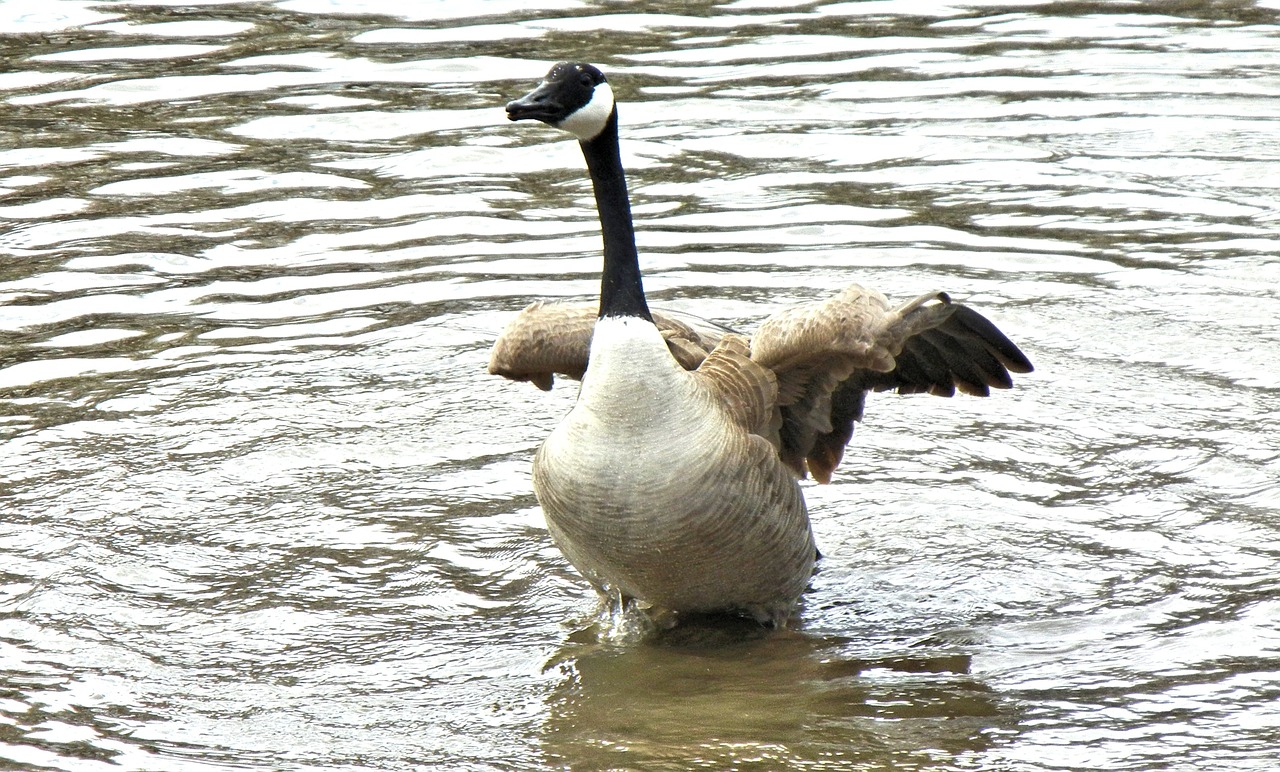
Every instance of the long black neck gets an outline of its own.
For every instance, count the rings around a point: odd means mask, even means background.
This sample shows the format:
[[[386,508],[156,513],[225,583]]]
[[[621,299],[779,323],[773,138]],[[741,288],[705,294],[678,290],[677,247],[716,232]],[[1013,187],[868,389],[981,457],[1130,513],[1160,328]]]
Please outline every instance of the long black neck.
[[[652,320],[644,294],[625,178],[619,150],[616,107],[602,132],[594,138],[580,143],[588,166],[602,229],[604,258],[599,311],[600,318],[629,316]]]

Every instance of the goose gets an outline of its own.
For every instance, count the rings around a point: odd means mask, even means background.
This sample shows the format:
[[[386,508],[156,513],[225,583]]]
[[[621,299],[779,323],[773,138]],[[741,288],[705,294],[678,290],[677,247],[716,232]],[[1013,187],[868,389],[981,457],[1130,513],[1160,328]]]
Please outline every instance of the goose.
[[[872,391],[988,396],[990,388],[1011,388],[1011,373],[1031,373],[1032,363],[991,321],[939,291],[894,307],[877,291],[852,284],[828,299],[793,306],[766,318],[751,338],[695,316],[649,308],[643,288],[626,183],[619,151],[618,113],[612,89],[601,70],[589,63],[557,63],[533,91],[505,105],[509,120],[537,120],[577,137],[591,178],[603,239],[603,266],[598,304],[533,302],[509,322],[492,347],[489,373],[551,389],[555,374],[582,381],[576,403],[535,452],[532,483],[553,541],[607,604],[639,607],[658,621],[721,613],[743,616],[779,628],[791,620],[819,559],[799,479],[829,482]]]

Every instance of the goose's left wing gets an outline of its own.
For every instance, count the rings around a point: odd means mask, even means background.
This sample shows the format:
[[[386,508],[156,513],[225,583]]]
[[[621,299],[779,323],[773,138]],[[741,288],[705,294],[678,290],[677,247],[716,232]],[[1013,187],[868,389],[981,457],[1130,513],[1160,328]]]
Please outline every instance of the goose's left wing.
[[[778,409],[781,419],[777,443],[781,458],[800,476],[810,473],[821,482],[828,482],[853,432],[854,424],[862,418],[866,392],[883,390],[951,396],[956,390],[985,397],[991,388],[1011,388],[1011,373],[1032,372],[1031,362],[995,325],[973,309],[954,303],[944,292],[926,294],[894,309],[880,293],[853,285],[832,298],[787,309],[767,319],[752,339],[752,359],[776,372],[778,384]]]

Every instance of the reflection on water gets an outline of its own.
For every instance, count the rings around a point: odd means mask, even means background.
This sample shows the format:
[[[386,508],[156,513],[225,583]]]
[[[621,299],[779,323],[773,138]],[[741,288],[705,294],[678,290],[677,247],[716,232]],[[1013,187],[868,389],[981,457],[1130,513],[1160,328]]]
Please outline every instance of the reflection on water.
[[[1275,258],[1279,3],[1231,3],[757,2],[619,7],[580,0],[400,4],[369,0],[202,3],[11,0],[0,7],[0,425],[0,768],[73,770],[670,768],[1271,770],[1280,740],[1278,593],[1280,264]],[[594,295],[600,242],[579,149],[550,132],[511,129],[499,108],[557,59],[592,59],[610,72],[618,94],[647,286],[655,301],[748,329],[773,310],[858,280],[900,299],[938,288],[978,305],[1029,352],[1039,371],[991,400],[875,398],[834,485],[806,489],[824,559],[796,631],[766,636],[701,629],[654,641],[603,642],[577,629],[595,601],[548,540],[528,481],[530,454],[574,399],[571,387],[545,394],[486,376],[487,347],[512,312],[532,299]]]
[[[967,655],[909,655],[871,659],[858,659],[856,642],[783,633],[756,640],[642,645],[622,648],[578,644],[560,652],[559,682],[550,697],[541,745],[550,764],[596,768],[805,768],[855,768],[884,761],[927,768],[987,749],[992,733],[1015,722],[1009,706],[969,673]]]

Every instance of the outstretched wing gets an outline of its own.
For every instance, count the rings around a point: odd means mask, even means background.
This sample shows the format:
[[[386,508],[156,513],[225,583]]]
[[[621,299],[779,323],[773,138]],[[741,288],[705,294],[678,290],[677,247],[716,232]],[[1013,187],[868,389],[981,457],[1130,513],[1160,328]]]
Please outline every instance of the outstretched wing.
[[[703,378],[747,430],[765,437],[777,447],[780,457],[800,478],[810,474],[820,482],[828,483],[863,412],[867,392],[895,390],[902,394],[925,393],[951,397],[957,390],[977,396],[1013,386],[1010,374],[1032,372],[1032,363],[996,326],[972,308],[955,303],[943,292],[926,294],[894,309],[880,293],[853,284],[832,298],[789,308],[766,319],[751,340],[749,362],[742,341],[728,328],[684,313],[654,309],[653,316],[672,353],[685,369],[695,370],[707,362]],[[538,301],[523,309],[507,326],[492,349],[489,372],[550,390],[556,373],[579,381],[586,371],[597,310],[595,303],[547,303]],[[761,377],[758,368],[773,374]]]
[[[550,390],[556,374],[580,381],[587,368],[591,339],[598,312],[597,303],[566,303],[537,301],[523,309],[506,327],[495,343],[491,352],[489,372],[512,380],[533,382],[541,390]],[[672,353],[684,368],[691,370],[697,368],[730,329],[685,313],[654,309],[652,314]]]
[[[953,303],[944,292],[923,295],[895,309],[880,293],[853,285],[832,298],[787,309],[767,319],[752,340],[752,359],[776,372],[780,423],[777,440],[781,459],[802,477],[808,473],[821,482],[828,482],[853,432],[854,423],[862,419],[866,393],[874,389],[951,396],[957,390],[979,396],[988,396],[990,388],[1011,388],[1010,372],[1029,373],[1033,367],[1022,352],[988,320],[969,307]]]
[[[1010,373],[1028,373],[1033,371],[1033,364],[992,322],[970,307],[952,303],[950,315],[938,326],[923,330],[907,338],[896,358],[897,366],[888,373],[867,374],[866,387],[878,391],[895,390],[901,394],[928,393],[939,396],[953,396],[957,390],[973,396],[990,396],[990,388],[1007,389],[1014,385]]]

